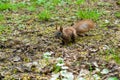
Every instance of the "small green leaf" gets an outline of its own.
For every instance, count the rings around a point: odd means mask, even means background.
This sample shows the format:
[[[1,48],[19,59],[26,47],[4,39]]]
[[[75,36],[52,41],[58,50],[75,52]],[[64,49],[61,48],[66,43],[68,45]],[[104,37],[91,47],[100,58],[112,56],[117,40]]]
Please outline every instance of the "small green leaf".
[[[116,77],[112,77],[108,78],[108,80],[118,80],[118,78]]]
[[[54,65],[53,71],[55,72],[53,73],[58,73],[61,69],[61,67],[56,65]]]

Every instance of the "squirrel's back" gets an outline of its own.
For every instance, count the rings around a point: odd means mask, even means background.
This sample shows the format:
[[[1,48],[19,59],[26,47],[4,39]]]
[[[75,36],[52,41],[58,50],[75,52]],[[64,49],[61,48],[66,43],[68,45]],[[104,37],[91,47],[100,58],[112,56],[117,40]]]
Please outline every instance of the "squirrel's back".
[[[83,33],[89,31],[91,29],[95,28],[96,26],[96,24],[91,20],[84,20],[77,22],[73,27],[76,29],[77,33]]]

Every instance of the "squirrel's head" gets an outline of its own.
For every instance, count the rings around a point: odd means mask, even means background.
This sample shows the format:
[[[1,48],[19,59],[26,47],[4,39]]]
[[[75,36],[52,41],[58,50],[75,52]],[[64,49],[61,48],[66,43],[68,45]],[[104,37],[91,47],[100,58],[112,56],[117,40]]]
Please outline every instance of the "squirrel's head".
[[[60,28],[56,27],[57,32],[56,30],[55,34],[55,38],[61,39],[60,38],[62,37],[63,33],[63,27],[58,27]]]

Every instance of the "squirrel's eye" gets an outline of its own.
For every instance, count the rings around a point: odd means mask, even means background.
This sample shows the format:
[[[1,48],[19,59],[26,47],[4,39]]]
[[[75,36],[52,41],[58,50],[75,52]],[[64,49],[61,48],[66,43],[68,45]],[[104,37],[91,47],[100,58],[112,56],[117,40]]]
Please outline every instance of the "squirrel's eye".
[[[60,35],[62,35],[61,31],[59,34]]]

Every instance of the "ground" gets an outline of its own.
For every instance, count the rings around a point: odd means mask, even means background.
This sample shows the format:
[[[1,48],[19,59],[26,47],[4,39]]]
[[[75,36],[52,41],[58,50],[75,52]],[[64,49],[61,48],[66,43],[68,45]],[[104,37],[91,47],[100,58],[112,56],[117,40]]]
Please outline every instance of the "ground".
[[[67,0],[60,2],[60,0],[52,0],[48,1],[44,0],[30,0],[32,1],[26,0],[19,0],[15,2],[4,2],[4,0],[0,3],[10,3],[10,5],[17,4],[11,7],[0,6],[0,35],[0,79],[5,80],[19,80],[17,79],[26,80],[82,80],[119,80],[120,78],[120,36],[120,4],[119,0],[95,0],[91,1],[79,0]],[[97,24],[97,27],[93,30],[85,33],[89,36],[80,36],[76,38],[76,43],[70,43],[67,45],[61,45],[61,40],[55,38],[56,26],[68,27],[75,24],[75,22],[79,21],[86,18],[91,19]],[[90,12],[92,12],[91,10],[97,9],[98,13],[97,15],[93,10],[93,15],[86,11],[90,8]],[[71,75],[71,78],[67,77],[63,75],[65,73]],[[59,76],[55,79],[54,77],[56,73]],[[87,10],[81,14],[80,10]],[[40,2],[42,3],[36,3],[37,1]],[[54,5],[52,2],[49,1],[54,1]]]

